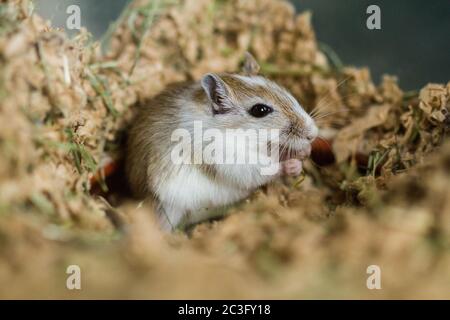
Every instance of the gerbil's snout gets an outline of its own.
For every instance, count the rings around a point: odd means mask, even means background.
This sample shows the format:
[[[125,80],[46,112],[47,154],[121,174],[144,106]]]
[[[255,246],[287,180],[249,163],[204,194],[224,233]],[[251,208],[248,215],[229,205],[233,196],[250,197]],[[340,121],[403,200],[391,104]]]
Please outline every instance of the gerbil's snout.
[[[316,126],[313,121],[308,127],[306,131],[306,135],[305,136],[307,140],[311,143],[317,138],[319,131],[317,126]]]
[[[311,152],[311,145],[313,141],[317,138],[319,131],[317,127],[312,118],[306,117],[299,121],[292,122],[289,126],[284,132],[285,138],[282,149],[283,150],[281,158],[283,159],[296,158],[304,159],[310,156]]]
[[[285,132],[286,135],[290,138],[298,139],[303,140],[307,140],[307,142],[311,143],[317,138],[319,130],[312,119],[307,119],[305,122],[301,123],[296,123],[298,122],[291,123]]]
[[[314,141],[316,137],[317,136],[311,133],[309,133],[306,135],[306,139],[310,142]]]

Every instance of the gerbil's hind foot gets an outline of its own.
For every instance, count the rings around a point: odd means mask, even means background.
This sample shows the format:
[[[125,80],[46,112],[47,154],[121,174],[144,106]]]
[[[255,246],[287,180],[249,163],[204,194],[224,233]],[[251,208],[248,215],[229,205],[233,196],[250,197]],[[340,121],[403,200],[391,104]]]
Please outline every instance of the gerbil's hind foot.
[[[286,175],[293,176],[297,176],[301,174],[303,168],[302,161],[301,161],[297,159],[290,159],[285,161],[284,160],[281,164],[282,168],[282,173]]]

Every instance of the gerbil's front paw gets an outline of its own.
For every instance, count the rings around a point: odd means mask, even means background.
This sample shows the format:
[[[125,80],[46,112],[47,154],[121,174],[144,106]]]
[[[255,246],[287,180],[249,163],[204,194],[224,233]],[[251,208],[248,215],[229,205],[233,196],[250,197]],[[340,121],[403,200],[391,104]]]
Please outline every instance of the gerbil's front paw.
[[[308,145],[301,150],[296,153],[298,153],[297,155],[299,159],[304,160],[308,158],[310,156],[312,149],[311,145]]]
[[[299,176],[302,171],[302,163],[300,160],[296,159],[290,159],[281,163],[282,167],[282,171],[284,175],[285,174],[291,176]]]

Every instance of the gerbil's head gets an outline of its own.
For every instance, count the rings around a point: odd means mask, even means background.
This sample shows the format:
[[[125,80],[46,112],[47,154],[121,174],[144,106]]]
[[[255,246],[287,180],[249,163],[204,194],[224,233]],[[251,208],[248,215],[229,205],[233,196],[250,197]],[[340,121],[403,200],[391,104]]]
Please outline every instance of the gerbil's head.
[[[304,110],[293,96],[285,89],[273,82],[257,74],[259,66],[251,55],[247,53],[243,70],[245,75],[227,74],[207,74],[202,77],[201,84],[208,98],[208,105],[212,111],[212,123],[220,128],[263,129],[280,129],[280,138],[281,151],[285,151],[289,154],[281,153],[282,157],[308,156],[311,149],[311,142],[318,136],[318,129],[312,117]]]

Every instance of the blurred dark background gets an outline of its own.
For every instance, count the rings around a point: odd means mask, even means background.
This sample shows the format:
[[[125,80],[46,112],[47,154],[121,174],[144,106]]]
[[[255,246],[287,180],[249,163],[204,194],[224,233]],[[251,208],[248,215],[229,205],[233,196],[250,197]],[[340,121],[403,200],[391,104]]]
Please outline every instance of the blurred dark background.
[[[380,0],[376,1],[362,0],[292,0],[298,11],[307,9],[313,11],[313,24],[315,28],[318,40],[332,47],[345,64],[370,67],[373,77],[377,82],[383,73],[395,74],[399,77],[401,87],[405,89],[414,89],[419,88],[428,82],[438,82],[445,83],[450,80],[450,0]],[[369,30],[366,26],[366,9],[371,3],[379,6],[381,10],[381,30]]]
[[[369,66],[374,79],[377,83],[384,72],[399,76],[401,87],[406,90],[417,89],[429,82],[438,82],[445,83],[450,80],[450,0],[380,0],[376,1],[362,0],[291,0],[298,11],[309,10],[313,11],[313,22],[319,42],[332,47],[345,65]],[[54,26],[64,27],[67,16],[66,9],[72,3],[80,6],[82,24],[98,39],[120,14],[129,0],[35,0],[36,9],[39,14],[51,20]],[[366,26],[367,17],[366,10],[370,4],[378,5],[381,10],[381,30],[369,30]]]

